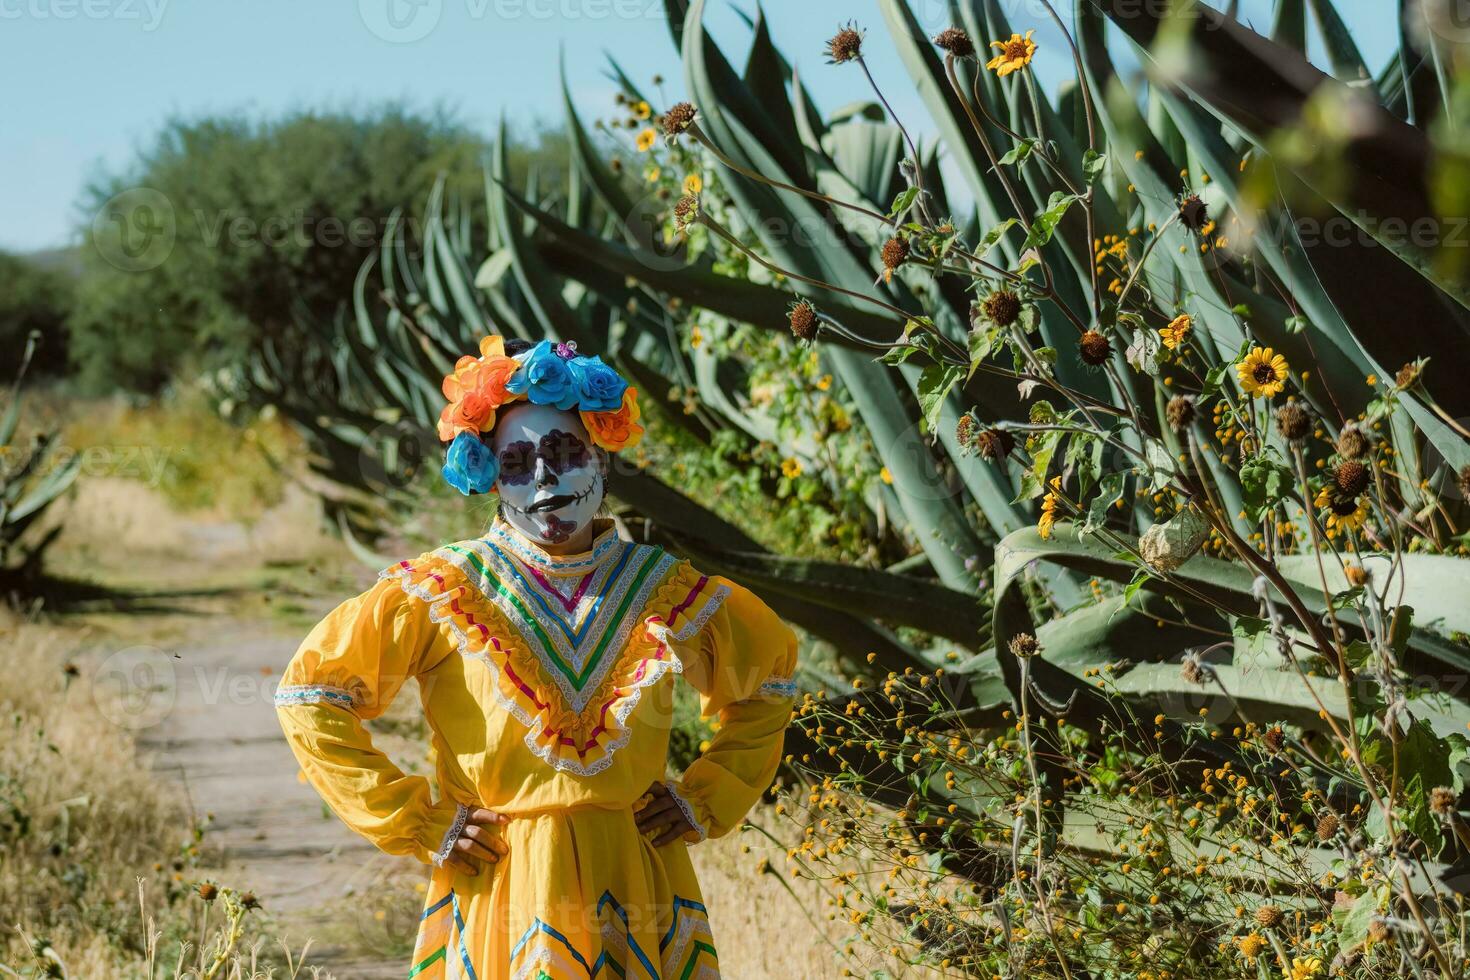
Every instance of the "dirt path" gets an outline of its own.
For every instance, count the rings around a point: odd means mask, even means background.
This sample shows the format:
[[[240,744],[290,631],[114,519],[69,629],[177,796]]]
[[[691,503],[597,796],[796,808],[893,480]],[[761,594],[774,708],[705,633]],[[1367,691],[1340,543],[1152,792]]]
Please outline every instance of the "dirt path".
[[[128,565],[112,564],[101,551],[94,572],[108,586],[138,588],[160,595],[165,610],[94,616],[99,658],[127,646],[164,680],[139,694],[142,716],[124,720],[160,774],[184,787],[196,815],[211,817],[204,840],[205,862],[187,875],[254,892],[274,922],[270,930],[298,949],[311,939],[309,963],[326,967],[339,980],[371,980],[405,976],[427,876],[417,861],[386,857],[346,828],[303,780],[277,724],[272,697],[282,671],[310,626],[337,601],[366,587],[373,576],[333,543],[309,539],[315,516],[271,517],[260,526],[275,529],[276,546],[233,523],[171,519],[164,527],[154,519],[121,525],[106,511],[127,488],[112,487],[80,508],[107,529],[124,528],[119,541],[129,553]],[[837,975],[830,947],[761,866],[763,855],[779,866],[784,857],[750,834],[700,844],[693,857],[712,916],[724,974],[742,980],[778,977],[824,978]],[[374,740],[402,766],[423,766],[423,746],[414,691],[404,690],[384,723],[374,723]]]

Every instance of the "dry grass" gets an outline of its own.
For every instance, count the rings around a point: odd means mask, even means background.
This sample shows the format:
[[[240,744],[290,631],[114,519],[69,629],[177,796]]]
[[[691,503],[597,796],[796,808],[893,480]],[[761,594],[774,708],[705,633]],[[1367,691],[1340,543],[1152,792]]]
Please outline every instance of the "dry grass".
[[[12,622],[0,627],[0,640],[7,652],[7,678],[0,704],[6,722],[0,733],[0,846],[5,854],[0,877],[0,903],[6,921],[0,948],[7,962],[19,967],[31,958],[17,927],[32,937],[46,939],[76,976],[103,977],[139,948],[136,875],[181,874],[193,840],[182,802],[157,780],[137,756],[132,738],[100,721],[85,668],[73,663],[79,637],[56,627]]]

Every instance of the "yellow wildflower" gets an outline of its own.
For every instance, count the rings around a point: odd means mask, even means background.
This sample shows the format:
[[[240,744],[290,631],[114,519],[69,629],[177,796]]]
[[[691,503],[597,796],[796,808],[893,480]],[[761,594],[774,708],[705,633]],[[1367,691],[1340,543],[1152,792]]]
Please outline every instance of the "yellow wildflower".
[[[789,457],[782,462],[781,467],[783,475],[789,479],[794,479],[800,475],[804,470],[800,461],[793,457]]]
[[[1060,484],[1060,477],[1053,477],[1050,483],[1051,491],[1047,493],[1043,501],[1041,514],[1038,521],[1038,532],[1043,539],[1049,539],[1055,523],[1059,504]]]
[[[652,148],[657,139],[657,133],[652,127],[643,129],[636,138],[636,146],[639,152],[646,152]]]
[[[1269,348],[1254,348],[1236,368],[1242,388],[1247,395],[1258,395],[1265,398],[1270,398],[1284,390],[1289,368],[1286,358]]]
[[[1019,34],[1014,33],[1008,41],[992,41],[990,46],[1002,52],[986,64],[986,69],[995,70],[999,78],[1028,67],[1038,46],[1031,40],[1034,30],[1028,30],[1024,38]]]
[[[633,114],[640,120],[646,120],[650,118],[651,112],[651,108],[648,102],[644,101],[640,101],[633,105],[632,110]]]
[[[690,174],[684,179],[683,188],[686,194],[693,195],[697,195],[701,193],[703,189],[703,181],[699,174]]]
[[[1188,314],[1182,314],[1170,322],[1168,326],[1160,330],[1161,339],[1165,347],[1171,350],[1179,348],[1185,341],[1192,327],[1192,317]]]

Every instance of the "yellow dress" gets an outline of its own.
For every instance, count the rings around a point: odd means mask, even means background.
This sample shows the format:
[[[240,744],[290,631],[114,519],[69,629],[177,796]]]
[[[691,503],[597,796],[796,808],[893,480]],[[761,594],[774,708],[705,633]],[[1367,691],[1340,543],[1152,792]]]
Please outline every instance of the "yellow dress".
[[[773,778],[795,695],[796,637],[761,601],[729,580],[706,576],[656,547],[628,543],[604,526],[588,553],[553,558],[498,521],[484,537],[450,545],[384,570],[374,588],[338,607],[313,630],[288,667],[275,701],[288,740],[307,777],[342,820],[387,853],[413,855],[434,866],[410,973],[417,980],[441,978],[712,978],[720,974],[709,922],[684,841],[656,848],[637,831],[632,807],[653,781],[664,780],[676,673],[697,688],[705,715],[718,715],[719,727],[706,749],[669,788],[701,836],[719,836],[737,826]],[[434,751],[438,797],[425,777],[406,775],[373,745],[362,723],[382,713],[408,678],[417,679]],[[497,829],[510,849],[501,862],[470,877],[442,864],[471,806],[483,806],[512,818]]]

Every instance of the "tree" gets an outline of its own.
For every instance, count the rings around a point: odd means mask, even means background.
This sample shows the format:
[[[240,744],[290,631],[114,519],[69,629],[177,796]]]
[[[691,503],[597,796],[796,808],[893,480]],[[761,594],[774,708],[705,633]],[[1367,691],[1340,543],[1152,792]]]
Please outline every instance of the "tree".
[[[29,335],[35,331],[41,336],[30,369],[37,374],[54,374],[64,369],[66,362],[66,338],[64,325],[73,302],[74,277],[53,263],[44,263],[37,258],[0,252],[0,355],[7,364],[19,365]]]
[[[413,221],[435,181],[444,174],[448,197],[472,202],[482,196],[484,140],[444,113],[419,114],[394,105],[359,113],[303,111],[272,122],[236,115],[171,121],[130,167],[86,190],[83,207],[91,222],[83,229],[85,273],[70,330],[74,360],[85,383],[98,388],[157,389],[182,370],[207,370],[239,363],[248,352],[268,343],[284,358],[299,346],[300,333],[337,315],[364,260],[378,248],[395,208]]]

